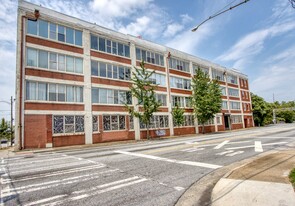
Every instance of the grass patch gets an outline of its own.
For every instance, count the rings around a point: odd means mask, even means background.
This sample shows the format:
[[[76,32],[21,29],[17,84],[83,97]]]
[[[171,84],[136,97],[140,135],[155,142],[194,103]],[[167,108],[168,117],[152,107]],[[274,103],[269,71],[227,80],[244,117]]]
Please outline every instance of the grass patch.
[[[290,181],[295,189],[295,168],[293,168],[290,173],[289,176]]]

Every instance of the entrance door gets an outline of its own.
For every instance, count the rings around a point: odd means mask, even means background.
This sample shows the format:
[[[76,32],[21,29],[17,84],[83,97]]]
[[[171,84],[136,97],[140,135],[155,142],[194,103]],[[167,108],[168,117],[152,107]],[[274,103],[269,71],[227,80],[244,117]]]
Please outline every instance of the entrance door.
[[[230,116],[229,115],[225,115],[224,118],[225,126],[225,130],[229,130],[230,128],[230,123],[229,125],[230,121]]]
[[[246,129],[247,127],[248,123],[247,125],[248,122],[248,119],[244,119],[244,124]]]

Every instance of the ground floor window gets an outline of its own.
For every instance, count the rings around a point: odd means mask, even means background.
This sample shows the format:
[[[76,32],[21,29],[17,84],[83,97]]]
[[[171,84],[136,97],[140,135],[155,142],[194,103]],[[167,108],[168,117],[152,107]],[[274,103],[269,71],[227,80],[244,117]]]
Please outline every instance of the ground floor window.
[[[125,116],[123,115],[103,115],[103,126],[105,131],[114,130],[125,130],[126,128],[125,120]]]
[[[84,116],[66,115],[54,115],[53,118],[53,132],[54,134],[73,133],[77,133],[84,132]]]
[[[92,128],[93,132],[98,132],[98,116],[93,116],[92,119],[92,125],[93,123]]]
[[[192,115],[184,115],[184,121],[182,125],[179,126],[194,126],[194,116]],[[177,126],[175,122],[173,122],[174,127],[176,127]]]
[[[129,116],[129,129],[132,130],[134,129],[134,120],[133,116]]]
[[[156,115],[151,118],[149,129],[150,128],[165,128],[169,127],[169,124],[168,115]],[[145,129],[146,127],[146,126],[141,120],[140,122],[140,129]]]
[[[240,115],[232,115],[231,118],[231,123],[235,124],[240,123],[242,123],[242,116]]]

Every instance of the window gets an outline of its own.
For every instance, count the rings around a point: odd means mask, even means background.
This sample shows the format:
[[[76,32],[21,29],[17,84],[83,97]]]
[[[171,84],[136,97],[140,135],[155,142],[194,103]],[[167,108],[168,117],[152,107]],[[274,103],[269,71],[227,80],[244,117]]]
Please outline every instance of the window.
[[[170,86],[173,88],[177,88],[190,90],[191,88],[191,80],[185,79],[180,78],[171,76],[170,79]]]
[[[130,49],[129,45],[125,45],[125,44],[110,40],[100,37],[96,36],[91,34],[91,49],[98,50],[100,51],[125,57],[130,57]]]
[[[204,73],[209,75],[209,68],[205,68],[205,67],[193,64],[193,71],[195,75],[199,67]]]
[[[66,56],[66,71],[69,72],[74,72],[74,57],[68,56]]]
[[[169,127],[169,124],[168,115],[155,115],[151,117],[149,128],[151,129],[155,128],[153,129],[165,128]],[[140,129],[145,129],[146,127],[146,126],[140,119]]]
[[[83,73],[83,59],[81,58],[74,57],[70,56],[66,56],[64,55],[46,51],[33,49],[31,48],[27,48],[27,66],[32,66],[41,68],[53,70],[63,71],[75,73]]]
[[[75,45],[82,46],[82,31],[76,30],[75,31]]]
[[[49,38],[55,40],[56,40],[56,35],[57,37],[56,32],[57,34],[57,28],[56,24],[50,23],[50,28],[49,26],[50,29]]]
[[[216,122],[219,126],[220,124],[221,126],[222,122],[221,116],[217,116],[216,118]]]
[[[37,51],[36,49],[28,48],[27,49],[27,66],[30,66],[37,67],[37,60],[38,56],[37,55]]]
[[[74,44],[74,29],[70,28],[66,28],[66,42],[72,44]]]
[[[226,88],[222,86],[220,86],[220,90],[221,90],[223,96],[226,96]]]
[[[121,115],[103,115],[103,121],[104,129],[105,131],[114,130],[125,130],[126,128],[125,120],[125,116]]]
[[[170,58],[169,61],[169,67],[172,69],[180,70],[181,71],[190,72],[189,63],[184,61],[179,60],[174,58]]]
[[[58,41],[65,42],[65,27],[60,25],[58,25],[58,36],[57,34],[58,38]]]
[[[70,115],[63,115],[65,116],[59,115],[54,115],[53,118],[53,133],[55,134],[74,133],[79,133],[84,132],[84,116],[76,115],[78,116]]]
[[[92,128],[93,132],[98,132],[98,116],[94,116],[96,115],[92,116]]]
[[[47,84],[45,83],[40,83],[39,81],[38,86],[38,100],[46,101],[47,99]]]
[[[34,82],[27,82],[26,85],[26,99],[29,100],[33,100],[37,99],[37,84]]]
[[[222,109],[224,110],[228,110],[228,102],[226,101],[222,101]]]
[[[149,51],[144,50],[139,48],[136,48],[136,59],[140,61],[142,61],[142,60],[149,63],[154,64],[161,66],[164,66],[163,55]]]
[[[230,109],[235,110],[240,110],[240,102],[236,102],[230,101]]]
[[[39,20],[39,36],[46,38],[48,38],[48,22],[41,20]]]
[[[161,86],[166,86],[166,76],[164,74],[154,73],[150,76],[149,81],[151,81],[152,84],[157,84]]]
[[[182,125],[178,125],[181,126],[194,126],[194,116],[192,115],[184,115],[184,121]],[[175,122],[173,120],[173,124],[175,128],[177,126]]]
[[[134,130],[134,120],[133,116],[129,116],[129,128],[130,130]]]
[[[228,83],[237,84],[237,76],[236,76],[229,74],[227,76],[227,81]]]
[[[28,18],[27,25],[27,33],[30,34],[37,35],[37,21],[29,20]]]
[[[155,94],[156,99],[160,104],[161,102],[161,106],[167,106],[167,102],[166,97],[168,97],[164,94]]]
[[[83,102],[83,87],[75,86],[71,85],[55,84],[39,82],[26,81],[26,100],[36,100],[49,101],[70,102]]]
[[[220,81],[224,81],[224,71],[221,71],[216,69],[212,69],[212,78],[217,80]]]
[[[129,67],[119,66],[108,64],[101,62],[93,61],[92,59],[91,64],[91,72],[92,76],[97,76],[112,79],[116,79],[125,80],[129,81],[131,78],[131,71]]]
[[[49,69],[53,70],[57,70],[57,54],[53,53],[50,53],[50,54]]]
[[[232,115],[231,118],[231,123],[234,124],[242,123],[242,116],[240,115]]]
[[[40,50],[39,49],[38,67],[41,68],[46,68],[47,70],[48,66],[48,52]]]
[[[36,21],[31,20],[27,20],[27,33],[30,34],[39,36],[44,38],[48,38],[54,40],[61,41],[59,42],[64,42],[75,45],[82,46],[82,31],[77,30],[67,27],[48,22],[40,19]]]
[[[228,88],[229,97],[230,96],[239,97],[239,90],[238,89]]]
[[[128,91],[114,90],[110,89],[96,88],[92,88],[92,103],[111,104],[123,104],[127,103],[128,104],[132,104],[132,96],[130,92]]]

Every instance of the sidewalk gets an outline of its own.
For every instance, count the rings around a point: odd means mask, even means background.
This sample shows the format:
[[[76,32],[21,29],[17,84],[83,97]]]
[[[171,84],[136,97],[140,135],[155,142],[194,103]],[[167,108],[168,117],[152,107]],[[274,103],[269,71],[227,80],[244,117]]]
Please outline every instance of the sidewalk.
[[[252,162],[241,167],[235,169],[220,179],[213,189],[211,199],[211,205],[216,206],[232,206],[236,205],[243,206],[295,206],[295,193],[293,188],[289,181],[288,176],[291,169],[295,167],[295,149],[291,150],[279,151],[259,158]]]

